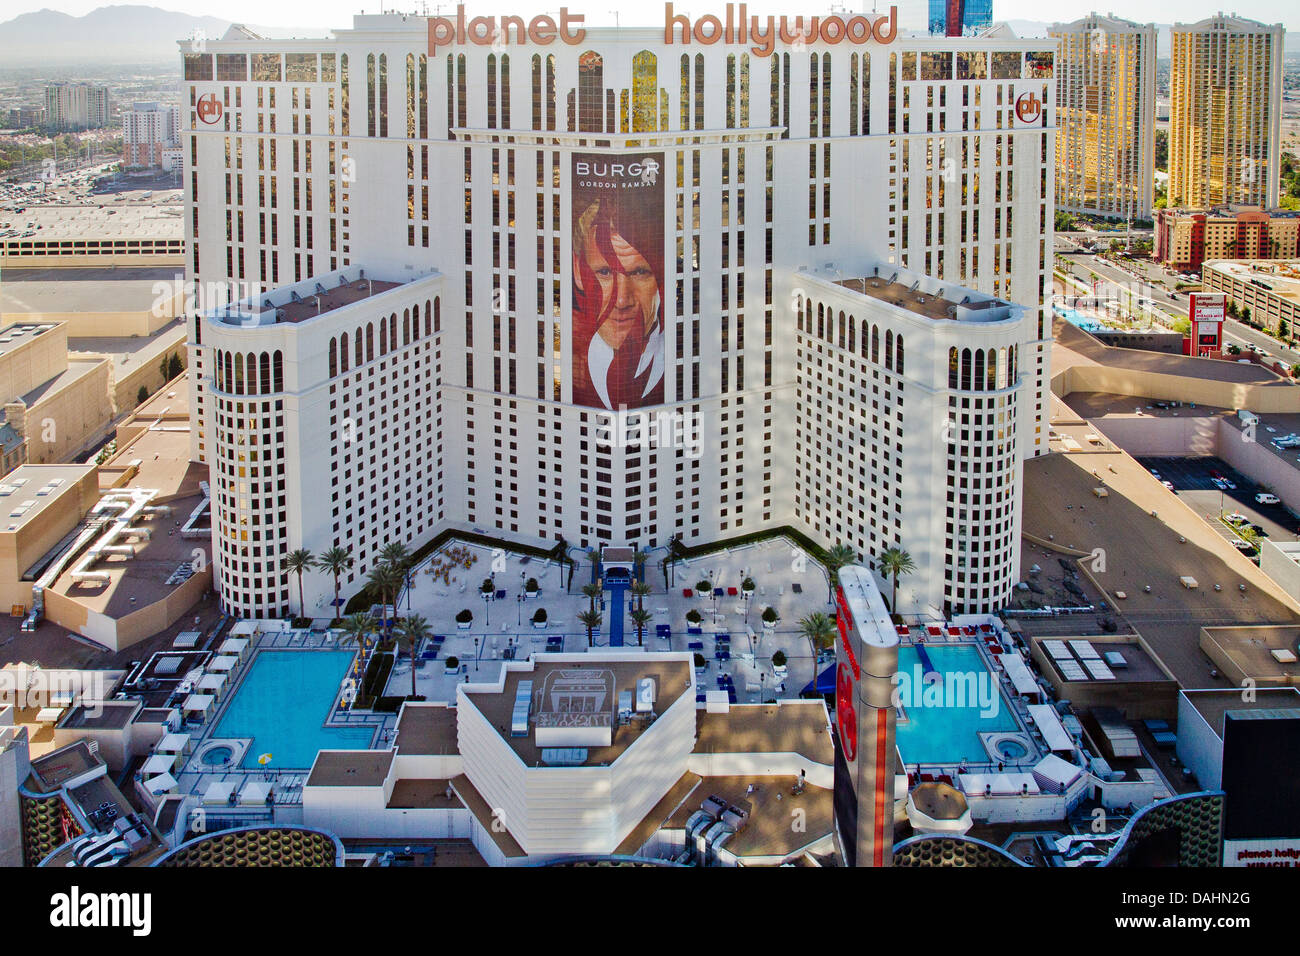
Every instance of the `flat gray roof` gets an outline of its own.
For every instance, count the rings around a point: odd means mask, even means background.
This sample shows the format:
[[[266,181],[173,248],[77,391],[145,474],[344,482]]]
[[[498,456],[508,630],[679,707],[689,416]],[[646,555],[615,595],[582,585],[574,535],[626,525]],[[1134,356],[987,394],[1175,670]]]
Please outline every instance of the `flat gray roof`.
[[[55,328],[57,323],[26,323],[20,322],[7,325],[0,329],[0,356],[9,353]],[[0,289],[4,289],[4,294],[0,295],[0,311],[6,313],[10,312],[7,300],[9,270],[5,270]]]
[[[140,707],[140,702],[136,700],[128,701],[110,701],[77,706],[71,710],[59,725],[60,729],[120,729],[131,723]]]
[[[175,267],[136,268],[132,267],[101,267],[95,268],[5,269],[0,290],[0,311],[9,316],[31,313],[71,313],[136,312],[149,310],[158,296],[154,286],[160,282],[175,283],[179,274]],[[171,291],[180,291],[178,285]]]
[[[1189,702],[1206,721],[1222,740],[1225,714],[1230,711],[1269,710],[1283,708],[1300,707],[1300,691],[1293,687],[1281,688],[1256,688],[1254,700],[1243,700],[1242,690],[1197,690],[1183,691]]]
[[[396,752],[392,750],[369,751],[320,751],[317,756],[305,786],[334,787],[356,787],[379,786],[386,779]]]

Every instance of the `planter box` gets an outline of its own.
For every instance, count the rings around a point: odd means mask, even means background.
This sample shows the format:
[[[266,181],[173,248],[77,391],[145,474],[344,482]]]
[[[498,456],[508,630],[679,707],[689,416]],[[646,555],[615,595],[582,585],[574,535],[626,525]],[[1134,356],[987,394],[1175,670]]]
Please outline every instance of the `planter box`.
[[[763,628],[767,630],[771,630],[775,628],[777,622],[771,622],[763,621],[762,624]]]
[[[532,624],[533,628],[538,629],[546,629],[548,626],[548,622],[538,622],[534,621]]]
[[[541,589],[532,592],[526,591],[524,593],[525,599],[533,599],[539,597],[541,593]]]
[[[472,621],[470,622],[466,622],[462,623],[458,621],[456,625],[457,629],[465,630],[469,629],[472,625]]]
[[[444,666],[444,676],[450,676],[458,674],[460,671],[460,665],[459,663],[453,668]]]

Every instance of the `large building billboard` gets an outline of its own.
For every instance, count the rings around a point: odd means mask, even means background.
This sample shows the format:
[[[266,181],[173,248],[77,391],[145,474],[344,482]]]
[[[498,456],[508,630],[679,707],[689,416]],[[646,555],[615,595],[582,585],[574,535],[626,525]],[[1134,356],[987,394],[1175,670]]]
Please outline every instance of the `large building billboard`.
[[[634,409],[664,403],[665,342],[664,337],[664,153],[624,154],[575,153],[572,157],[571,201],[573,270],[572,283],[572,361],[573,403],[611,410]]]

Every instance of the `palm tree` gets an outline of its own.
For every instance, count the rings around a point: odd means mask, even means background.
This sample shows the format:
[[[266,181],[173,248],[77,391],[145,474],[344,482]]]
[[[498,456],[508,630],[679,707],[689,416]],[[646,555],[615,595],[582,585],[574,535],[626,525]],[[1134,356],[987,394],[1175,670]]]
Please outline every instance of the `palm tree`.
[[[398,620],[395,631],[396,638],[400,649],[406,650],[409,654],[411,662],[411,672],[412,698],[417,697],[416,678],[416,649],[419,645],[430,633],[430,627],[426,619],[422,615],[414,614]]]
[[[369,614],[359,612],[350,615],[343,619],[342,626],[343,633],[338,641],[342,645],[357,643],[360,652],[356,661],[358,668],[365,659],[367,647],[366,636],[372,629],[373,623]]]
[[[644,610],[639,609],[631,612],[630,618],[637,628],[638,640],[638,646],[643,646],[643,636],[646,625],[652,620],[652,615]]]
[[[288,554],[285,559],[285,566],[286,570],[297,575],[300,601],[300,617],[305,617],[305,605],[303,595],[302,577],[304,572],[315,567],[315,558],[308,549],[296,549]]]
[[[582,593],[589,598],[589,610],[595,612],[595,600],[602,593],[602,589],[594,583],[588,583],[582,587]]]
[[[404,573],[397,568],[386,563],[379,563],[370,572],[367,579],[366,590],[379,599],[383,608],[382,621],[386,637],[390,634],[392,621],[388,613],[389,597],[396,593],[405,579]]]
[[[897,613],[896,600],[898,581],[900,575],[909,574],[916,570],[916,565],[908,552],[895,546],[887,549],[881,554],[879,561],[881,573],[892,578],[891,610]]]
[[[594,646],[593,632],[600,627],[602,622],[601,615],[594,610],[587,610],[579,613],[578,618],[581,623],[586,627],[589,647]]]
[[[813,666],[813,688],[816,689],[817,667],[819,652],[831,646],[837,631],[836,625],[828,615],[822,612],[815,612],[799,620],[799,631],[809,641],[812,654]]]
[[[631,592],[637,599],[637,610],[644,612],[644,597],[652,592],[651,586],[644,582],[640,581],[636,581],[630,588]]]
[[[409,550],[405,544],[397,541],[393,541],[384,545],[379,552],[379,558],[382,562],[399,568],[403,571],[407,570],[411,557]]]
[[[828,573],[828,602],[833,603],[834,599],[834,588],[838,572],[842,568],[853,564],[858,561],[857,553],[849,546],[843,543],[835,545],[826,552],[823,561]]]
[[[350,549],[337,546],[333,546],[316,559],[316,566],[332,575],[334,587],[334,619],[337,620],[341,615],[339,604],[339,580],[342,573],[351,569],[355,562]]]

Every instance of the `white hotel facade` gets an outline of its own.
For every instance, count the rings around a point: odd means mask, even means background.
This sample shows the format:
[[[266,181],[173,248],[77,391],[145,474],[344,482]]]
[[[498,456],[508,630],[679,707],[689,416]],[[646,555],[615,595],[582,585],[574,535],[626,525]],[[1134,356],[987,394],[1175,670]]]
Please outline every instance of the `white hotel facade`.
[[[980,39],[891,35],[888,13],[881,24],[823,16],[815,40],[776,41],[769,56],[732,34],[711,44],[706,15],[674,28],[586,29],[574,21],[529,35],[508,17],[494,47],[453,37],[431,49],[429,17],[360,16],[329,40],[263,40],[239,29],[184,55],[188,271],[203,287],[230,286],[236,300],[189,319],[196,457],[211,466],[218,589],[225,609],[244,617],[280,616],[298,604],[282,559],[294,548],[350,547],[356,562],[343,587],[356,592],[387,541],[418,546],[449,527],[528,544],[664,546],[675,534],[689,546],[791,525],[824,546],[844,541],[869,561],[894,544],[909,550],[919,568],[899,587],[901,611],[977,612],[1001,606],[1018,578],[1022,459],[1045,452],[1050,329],[1042,310],[1052,246],[1055,140],[1054,40],[1019,40],[1000,27]],[[575,397],[577,368],[597,368],[594,349],[574,348],[574,253],[575,153],[599,164],[659,163],[648,218],[661,222],[659,321],[636,373],[663,387],[637,414],[685,421],[699,439],[609,440],[608,417],[598,402]],[[327,575],[307,575],[307,608],[325,608],[333,590]]]

